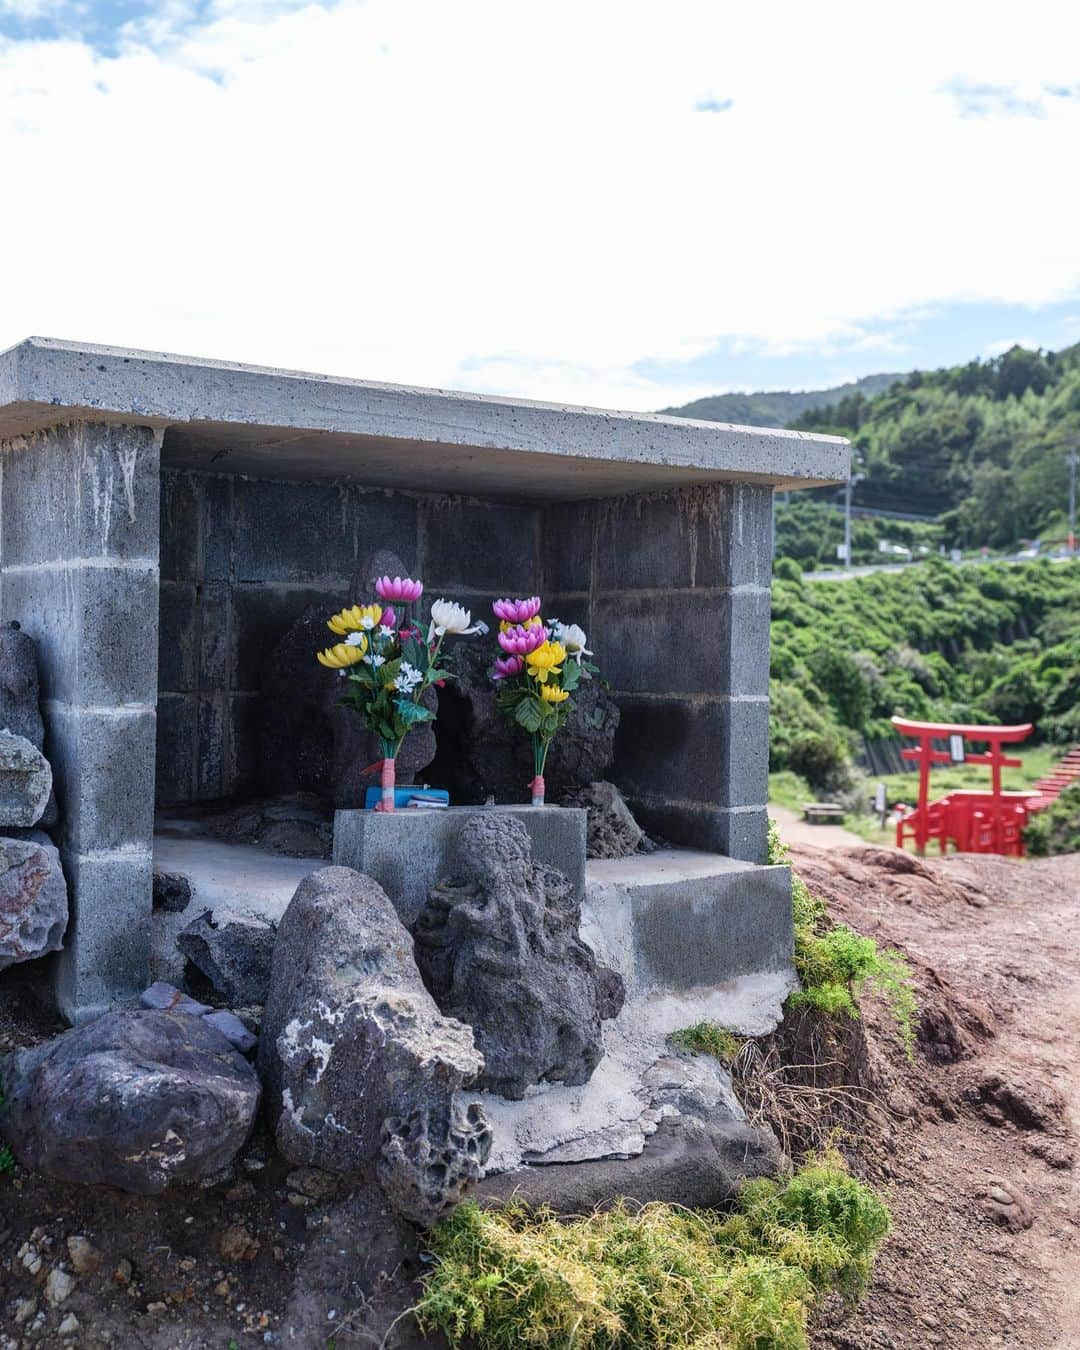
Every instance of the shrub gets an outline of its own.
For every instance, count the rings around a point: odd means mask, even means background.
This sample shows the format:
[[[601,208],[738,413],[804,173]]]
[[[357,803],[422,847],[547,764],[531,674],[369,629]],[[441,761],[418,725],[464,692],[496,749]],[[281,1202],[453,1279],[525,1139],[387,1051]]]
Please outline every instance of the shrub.
[[[1025,843],[1030,854],[1037,856],[1046,856],[1064,853],[1080,852],[1080,783],[1074,783],[1063,791],[1049,807],[1032,815],[1024,833]]]
[[[519,1203],[483,1211],[470,1201],[434,1229],[429,1239],[436,1261],[416,1312],[423,1330],[441,1330],[454,1346],[471,1337],[482,1347],[572,1347],[583,1350],[684,1350],[690,1346],[753,1350],[807,1350],[806,1319],[816,1297],[831,1288],[855,1298],[865,1286],[874,1252],[891,1226],[887,1209],[871,1190],[850,1176],[838,1154],[814,1160],[787,1182],[755,1181],[742,1188],[733,1214],[725,1217],[655,1203],[637,1209],[624,1201],[608,1211],[565,1222],[547,1210],[531,1211]]]

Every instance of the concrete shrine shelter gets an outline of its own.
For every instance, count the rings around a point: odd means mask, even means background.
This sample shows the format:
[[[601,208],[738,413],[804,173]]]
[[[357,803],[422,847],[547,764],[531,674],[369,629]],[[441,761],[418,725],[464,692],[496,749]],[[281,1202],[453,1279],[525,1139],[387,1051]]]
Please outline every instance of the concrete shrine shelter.
[[[33,337],[0,355],[0,620],[16,620],[38,645],[46,741],[61,816],[57,837],[71,898],[72,923],[53,972],[56,996],[64,1016],[79,1022],[140,992],[149,982],[155,806],[259,796],[257,745],[260,662],[309,604],[350,600],[349,579],[375,547],[394,551],[433,597],[446,593],[488,619],[495,596],[542,594],[546,612],[583,625],[622,711],[611,775],[643,825],[679,846],[753,866],[765,862],[772,492],[846,481],[850,449],[840,438],[392,385]]]

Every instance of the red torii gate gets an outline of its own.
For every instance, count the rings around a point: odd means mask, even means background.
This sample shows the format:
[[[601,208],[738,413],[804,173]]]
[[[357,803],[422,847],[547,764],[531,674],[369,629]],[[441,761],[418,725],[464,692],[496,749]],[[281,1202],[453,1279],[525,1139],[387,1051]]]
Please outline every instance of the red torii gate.
[[[928,841],[936,838],[944,854],[950,839],[960,851],[998,853],[1011,856],[1024,856],[1023,832],[1036,792],[1003,792],[1001,785],[1001,768],[1021,766],[1021,760],[1004,756],[1002,745],[1023,741],[1033,732],[1033,725],[995,726],[919,722],[894,716],[891,721],[901,735],[917,739],[918,746],[902,750],[902,758],[919,763],[919,803],[897,821],[896,844],[902,848],[906,838],[914,839],[917,852],[924,855]],[[964,754],[964,762],[990,765],[991,791],[956,790],[931,803],[928,795],[931,764],[955,762],[950,751],[933,749],[932,741],[957,737],[989,745],[986,752]]]

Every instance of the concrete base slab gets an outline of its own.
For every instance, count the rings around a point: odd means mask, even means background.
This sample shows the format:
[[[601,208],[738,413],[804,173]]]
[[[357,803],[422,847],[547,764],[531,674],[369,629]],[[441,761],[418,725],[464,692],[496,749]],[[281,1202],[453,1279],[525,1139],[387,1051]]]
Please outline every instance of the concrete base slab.
[[[401,810],[390,813],[342,809],[335,813],[333,862],[368,874],[383,887],[406,926],[414,923],[432,887],[455,872],[457,840],[466,823],[480,813],[492,811],[515,816],[525,825],[531,837],[534,861],[560,869],[571,881],[577,898],[584,898],[586,811],[580,808],[515,806],[455,807],[438,810]]]
[[[668,849],[650,855],[588,863],[581,933],[602,962],[620,971],[627,988],[627,1001],[618,1018],[604,1025],[605,1055],[590,1081],[583,1086],[539,1085],[515,1103],[485,1093],[481,1098],[495,1137],[489,1171],[638,1156],[664,1120],[686,1115],[714,1121],[743,1122],[727,1070],[712,1058],[673,1052],[666,1039],[670,1033],[708,1019],[741,1035],[764,1035],[778,1025],[784,1000],[795,987],[789,868],[759,867],[712,854]]]
[[[154,911],[151,950],[152,978],[175,983],[183,974],[185,959],[176,946],[177,933],[201,913],[210,908],[218,916],[279,921],[302,878],[326,863],[319,859],[297,859],[245,844],[227,844],[199,833],[196,821],[169,820],[159,822],[154,841],[154,868],[184,874],[192,884],[192,899],[182,912]]]

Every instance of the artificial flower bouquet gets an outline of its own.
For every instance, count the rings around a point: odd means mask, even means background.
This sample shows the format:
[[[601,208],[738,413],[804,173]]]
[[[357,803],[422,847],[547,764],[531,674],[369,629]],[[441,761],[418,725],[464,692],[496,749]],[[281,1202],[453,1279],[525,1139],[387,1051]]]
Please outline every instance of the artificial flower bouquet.
[[[506,717],[531,736],[534,756],[534,776],[529,786],[533,806],[543,805],[545,795],[544,772],[549,746],[570,712],[571,696],[581,682],[598,674],[598,667],[583,658],[591,656],[584,631],[576,624],[565,625],[556,619],[545,620],[540,616],[541,598],[536,596],[525,599],[499,599],[492,606],[499,623],[498,642],[503,654],[495,660],[490,678],[499,685],[495,702]]]
[[[393,811],[397,753],[408,732],[436,716],[420,702],[427,688],[451,677],[451,672],[438,664],[445,636],[487,633],[487,624],[472,622],[470,612],[454,602],[443,599],[432,601],[426,635],[418,612],[424,584],[410,578],[382,576],[375,583],[377,602],[352,606],[329,618],[327,627],[342,640],[316,654],[323,667],[338,671],[350,683],[342,701],[362,713],[370,730],[378,737],[383,758],[376,766],[380,771],[381,799],[375,810]]]

